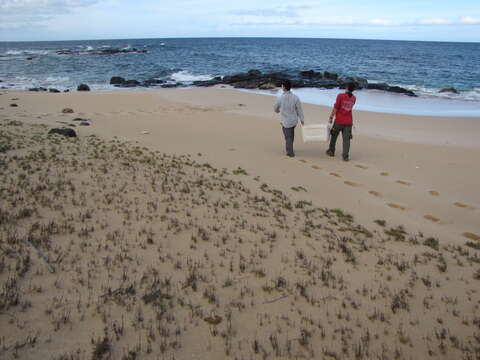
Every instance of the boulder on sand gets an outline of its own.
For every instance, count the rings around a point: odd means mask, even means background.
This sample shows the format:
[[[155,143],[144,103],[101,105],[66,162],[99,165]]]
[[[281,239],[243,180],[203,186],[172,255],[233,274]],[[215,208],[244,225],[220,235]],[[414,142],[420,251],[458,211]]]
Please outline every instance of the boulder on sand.
[[[57,134],[62,135],[68,137],[75,137],[77,136],[75,131],[73,129],[69,128],[53,128],[47,133],[50,134]]]

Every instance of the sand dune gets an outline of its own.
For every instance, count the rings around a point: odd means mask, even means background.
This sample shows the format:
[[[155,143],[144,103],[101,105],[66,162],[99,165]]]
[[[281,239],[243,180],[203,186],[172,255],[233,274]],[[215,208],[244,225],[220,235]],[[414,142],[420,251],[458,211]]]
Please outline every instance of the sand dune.
[[[296,159],[284,157],[280,128],[271,112],[271,98],[228,90],[204,89],[167,91],[63,94],[38,94],[3,92],[0,96],[0,255],[0,356],[6,358],[47,359],[230,359],[307,358],[344,359],[479,358],[480,246],[478,175],[478,148],[451,147],[387,140],[356,133],[349,163],[324,155],[325,145],[296,143]],[[75,128],[78,139],[46,134],[55,125]],[[329,109],[306,105],[307,121],[325,118]],[[368,124],[369,113],[357,113],[356,120]],[[386,115],[397,124],[406,118]],[[84,118],[90,126],[80,126],[76,118]],[[73,108],[74,114],[62,114],[63,108]]]

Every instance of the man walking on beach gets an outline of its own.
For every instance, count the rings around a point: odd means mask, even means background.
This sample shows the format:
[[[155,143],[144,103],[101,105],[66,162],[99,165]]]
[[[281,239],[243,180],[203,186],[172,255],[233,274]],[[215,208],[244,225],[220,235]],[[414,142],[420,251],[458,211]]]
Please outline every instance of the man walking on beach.
[[[304,116],[301,103],[298,97],[291,92],[291,83],[288,79],[282,82],[283,93],[277,101],[274,107],[274,111],[281,114],[281,123],[286,145],[286,150],[287,156],[291,157],[295,156],[293,149],[294,133],[295,128],[299,119],[303,126],[304,122]]]
[[[352,138],[352,128],[353,122],[352,113],[352,109],[356,101],[356,98],[353,94],[355,87],[353,83],[349,83],[347,86],[346,92],[338,95],[330,116],[329,122],[332,123],[333,119],[335,118],[334,124],[331,130],[331,136],[329,148],[326,152],[327,155],[333,157],[335,153],[335,147],[337,138],[340,132],[342,132],[343,148],[342,156],[344,161],[349,161],[349,156],[350,142]]]

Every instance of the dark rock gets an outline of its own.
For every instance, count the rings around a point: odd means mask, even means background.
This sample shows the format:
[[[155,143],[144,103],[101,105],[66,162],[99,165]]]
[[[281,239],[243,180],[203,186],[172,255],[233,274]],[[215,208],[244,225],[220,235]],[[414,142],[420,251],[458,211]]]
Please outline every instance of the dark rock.
[[[179,84],[162,84],[161,87],[164,88],[175,88],[179,86]]]
[[[64,108],[63,110],[62,108],[62,113],[66,114],[73,113],[74,113],[74,110],[70,108]]]
[[[77,91],[90,91],[90,87],[86,84],[81,84],[77,87]]]
[[[30,88],[27,90],[37,92],[43,91],[47,91],[47,89],[43,87],[36,87],[34,88]]]
[[[125,83],[126,80],[122,77],[111,77],[110,82],[111,85],[121,84]]]
[[[440,90],[439,93],[450,93],[459,94],[459,92],[454,88],[444,88]]]
[[[322,73],[318,72],[316,72],[313,70],[307,70],[309,71],[304,71],[300,72],[300,76],[304,78],[311,79],[321,79],[324,77]]]
[[[90,126],[90,123],[86,121],[83,121],[78,125],[83,126]]]
[[[354,84],[356,90],[366,88],[368,88],[368,80],[364,78],[356,77],[348,77],[344,78],[340,78],[339,80],[341,83],[340,88],[345,89],[347,84],[352,83]]]
[[[26,60],[32,60],[35,58],[31,57],[27,57]]]
[[[54,88],[49,88],[49,92],[54,93],[60,93],[60,91]]]
[[[259,77],[263,74],[262,73],[261,71],[256,69],[251,69],[253,70],[249,70],[247,74],[254,77]]]
[[[338,74],[334,73],[332,73],[325,71],[323,76],[324,76],[325,79],[336,80],[338,79]]]
[[[68,137],[75,137],[77,136],[75,131],[73,129],[69,128],[53,128],[47,133],[50,134],[57,134],[62,135]]]
[[[385,83],[369,83],[367,88],[369,89],[380,90],[387,91],[389,87],[389,85]]]
[[[81,118],[75,118],[71,121],[79,121],[80,122],[87,121],[87,119]]]
[[[147,79],[149,80],[145,80],[142,84],[142,86],[147,86],[145,87],[159,85],[165,83],[165,81],[157,79]]]
[[[143,49],[138,49],[134,48],[128,49],[120,49],[114,48],[112,49],[105,49],[85,51],[83,50],[58,50],[56,53],[60,55],[80,55],[84,54],[91,55],[110,55],[122,53],[147,53],[147,51]]]
[[[265,83],[259,86],[259,89],[264,90],[272,90],[277,88],[276,84],[275,84],[271,82],[266,82],[268,83]]]
[[[417,95],[412,91],[401,87],[395,86],[390,86],[387,91],[395,93],[404,94],[408,96],[416,97]]]
[[[135,80],[125,80],[120,84],[116,84],[113,86],[118,87],[122,87],[127,88],[139,86],[142,84],[139,81]]]
[[[15,103],[13,103],[9,105],[11,106],[9,107],[17,107],[19,106]]]

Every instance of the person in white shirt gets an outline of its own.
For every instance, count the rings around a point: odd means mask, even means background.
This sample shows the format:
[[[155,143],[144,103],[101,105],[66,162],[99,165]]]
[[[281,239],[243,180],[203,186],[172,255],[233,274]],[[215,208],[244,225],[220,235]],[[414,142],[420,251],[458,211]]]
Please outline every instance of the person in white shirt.
[[[281,114],[281,123],[286,145],[286,150],[287,156],[291,157],[295,156],[293,148],[294,136],[295,128],[299,120],[304,126],[304,116],[301,103],[298,97],[290,91],[291,87],[291,83],[288,79],[282,82],[283,93],[277,101],[274,107],[274,111]]]

